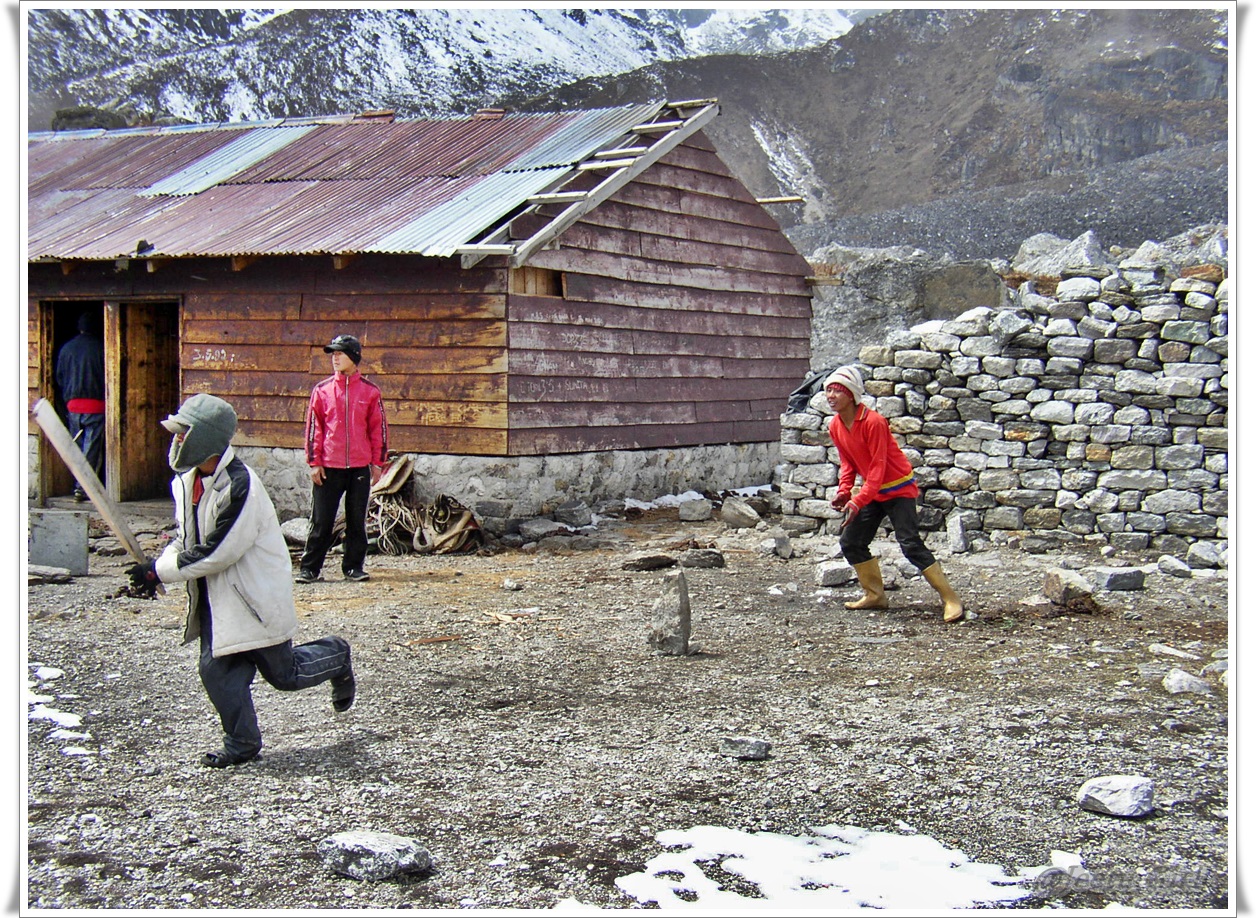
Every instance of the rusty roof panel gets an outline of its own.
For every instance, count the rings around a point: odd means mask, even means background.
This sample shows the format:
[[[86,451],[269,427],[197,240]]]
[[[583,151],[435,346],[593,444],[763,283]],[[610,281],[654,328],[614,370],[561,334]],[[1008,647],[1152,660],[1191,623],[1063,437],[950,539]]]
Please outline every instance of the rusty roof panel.
[[[204,133],[189,137],[173,138],[161,135],[115,137],[107,136],[76,142],[37,143],[31,145],[28,160],[30,195],[37,195],[46,190],[60,190],[102,188],[144,188],[229,143],[233,135],[220,133]]]
[[[381,252],[448,256],[482,236],[538,192],[560,185],[581,160],[609,144],[621,145],[634,125],[658,115],[660,104],[574,112],[440,120],[357,120],[351,115],[246,123],[32,134],[28,138],[28,257],[32,259],[111,259],[132,256],[140,239],[149,242],[148,257],[166,257]]]
[[[559,116],[522,115],[496,121],[465,119],[453,121],[403,121],[386,124],[365,123],[341,126],[323,126],[232,180],[250,182],[353,178],[366,179],[401,176],[448,176],[483,175],[500,169],[570,122],[578,119],[578,113]]]
[[[38,201],[31,199],[28,209],[28,258],[34,260],[44,258],[84,259],[113,258],[119,254],[102,254],[96,242],[115,225],[127,225],[154,207],[153,202],[137,198],[130,190],[100,190],[59,192]],[[108,222],[100,218],[101,213],[110,215]],[[138,236],[130,242],[133,248]]]

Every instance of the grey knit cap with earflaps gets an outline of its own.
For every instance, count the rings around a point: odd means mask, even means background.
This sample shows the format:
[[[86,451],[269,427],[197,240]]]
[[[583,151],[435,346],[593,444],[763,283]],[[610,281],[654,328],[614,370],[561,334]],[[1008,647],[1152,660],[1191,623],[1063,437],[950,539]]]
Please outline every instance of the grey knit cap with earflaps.
[[[229,444],[237,425],[237,415],[233,407],[221,398],[207,394],[197,394],[188,399],[177,411],[161,422],[169,432],[185,434],[181,442],[177,438],[172,442],[169,455],[169,465],[175,472],[183,473],[224,452]]]

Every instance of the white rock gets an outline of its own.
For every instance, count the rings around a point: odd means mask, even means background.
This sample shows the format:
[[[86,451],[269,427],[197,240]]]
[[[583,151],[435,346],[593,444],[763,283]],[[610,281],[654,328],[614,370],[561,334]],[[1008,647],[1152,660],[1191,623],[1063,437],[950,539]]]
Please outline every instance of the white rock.
[[[1174,668],[1162,680],[1163,687],[1171,694],[1178,694],[1187,693],[1208,695],[1212,694],[1212,689],[1204,680],[1180,669]]]
[[[1148,646],[1150,652],[1164,655],[1168,655],[1190,660],[1198,660],[1201,658],[1192,654],[1161,643],[1154,643]]]
[[[1190,566],[1183,561],[1175,557],[1168,555],[1163,555],[1158,559],[1157,566],[1160,571],[1171,576],[1182,578],[1190,578],[1192,573]]]
[[[745,500],[736,496],[729,496],[724,501],[719,512],[719,519],[731,528],[754,528],[762,519],[758,512]]]
[[[720,754],[741,759],[754,760],[763,760],[767,758],[772,745],[769,741],[747,737],[726,737],[721,740]]]
[[[819,563],[816,569],[816,585],[822,587],[841,586],[857,578],[852,566],[844,560],[831,560]]]
[[[1078,794],[1078,803],[1084,809],[1103,814],[1130,817],[1142,817],[1153,811],[1154,782],[1149,778],[1133,775],[1110,775],[1090,779],[1084,783]]]
[[[384,880],[401,873],[420,873],[429,870],[433,863],[431,854],[415,840],[389,833],[365,830],[343,832],[327,837],[317,845],[317,852],[322,861],[338,873],[360,880]]]

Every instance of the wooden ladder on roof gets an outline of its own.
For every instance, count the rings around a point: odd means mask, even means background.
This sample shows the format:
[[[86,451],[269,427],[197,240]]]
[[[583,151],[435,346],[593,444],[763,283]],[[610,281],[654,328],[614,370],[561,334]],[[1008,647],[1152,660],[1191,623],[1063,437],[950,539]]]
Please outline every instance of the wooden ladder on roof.
[[[512,214],[478,241],[458,248],[455,254],[461,256],[463,269],[471,268],[489,256],[507,256],[511,268],[521,267],[537,251],[551,244],[564,231],[647,169],[718,115],[718,99],[699,99],[665,103],[651,121],[633,126],[625,136],[616,139],[615,146],[594,152],[556,182],[552,189],[527,197],[522,209]],[[557,204],[567,205],[527,239],[511,242],[511,225],[524,214],[538,213],[541,207]],[[602,172],[608,173],[593,187],[586,190],[562,190],[574,178]]]

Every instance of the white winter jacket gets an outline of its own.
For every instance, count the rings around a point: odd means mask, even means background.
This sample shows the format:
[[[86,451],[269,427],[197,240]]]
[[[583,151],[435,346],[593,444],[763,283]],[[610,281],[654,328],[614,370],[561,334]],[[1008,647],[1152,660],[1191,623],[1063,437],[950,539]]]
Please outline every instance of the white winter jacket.
[[[227,446],[213,475],[205,480],[205,490],[198,505],[192,504],[193,485],[198,472],[194,469],[175,478],[172,485],[178,534],[156,561],[155,570],[162,583],[187,581],[189,605],[184,643],[196,640],[200,634],[199,607],[201,592],[193,581],[205,578],[212,618],[212,654],[216,657],[279,644],[292,638],[298,629],[294,605],[291,560],[273,505],[259,477]]]

